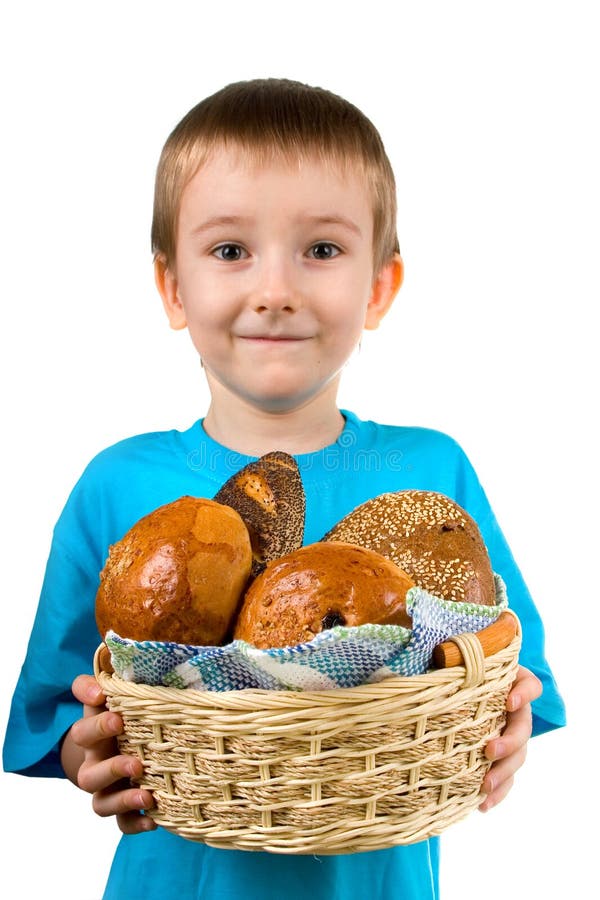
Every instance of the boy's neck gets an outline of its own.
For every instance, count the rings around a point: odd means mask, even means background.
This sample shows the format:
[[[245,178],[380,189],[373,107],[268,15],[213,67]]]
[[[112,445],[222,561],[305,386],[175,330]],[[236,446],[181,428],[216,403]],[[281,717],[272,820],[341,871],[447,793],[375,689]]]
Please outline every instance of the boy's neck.
[[[204,429],[213,440],[238,453],[258,457],[275,450],[297,455],[317,451],[335,442],[344,428],[344,418],[338,408],[334,398],[322,398],[322,403],[317,399],[304,407],[287,412],[270,413],[259,410],[245,403],[235,403],[219,404],[213,394],[213,399],[203,423]]]

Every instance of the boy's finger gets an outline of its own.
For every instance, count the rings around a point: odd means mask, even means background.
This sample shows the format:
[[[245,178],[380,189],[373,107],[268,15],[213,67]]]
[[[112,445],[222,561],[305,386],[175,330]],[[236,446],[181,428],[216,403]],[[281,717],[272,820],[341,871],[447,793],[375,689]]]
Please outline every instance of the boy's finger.
[[[501,736],[488,742],[484,751],[487,759],[496,760],[508,757],[526,745],[531,736],[532,726],[531,705],[527,705],[509,714],[506,726]]]
[[[145,816],[136,811],[117,815],[117,823],[121,831],[125,834],[134,834],[154,830],[158,827],[155,822],[149,816]]]
[[[152,795],[149,791],[138,788],[130,788],[113,792],[98,792],[94,794],[92,804],[95,813],[102,817],[109,817],[115,815],[121,815],[154,807]]]
[[[79,787],[89,793],[95,793],[99,791],[106,791],[116,784],[124,779],[136,778],[141,776],[143,768],[141,763],[137,758],[121,755],[98,761],[88,756],[79,769],[77,779]]]
[[[92,749],[102,742],[115,737],[123,731],[123,725],[121,717],[115,713],[106,711],[101,713],[90,715],[74,723],[71,729],[71,736],[75,744],[85,749]]]
[[[73,694],[82,704],[94,707],[99,706],[103,706],[106,698],[95,678],[89,675],[80,675],[73,681],[71,689]]]
[[[508,696],[506,706],[509,711],[515,711],[536,699],[541,695],[543,687],[541,681],[531,672],[523,667],[519,667],[517,678]]]
[[[491,767],[484,780],[481,788],[482,792],[489,795],[497,791],[505,781],[510,780],[526,761],[527,749],[525,745],[517,752],[504,759],[497,762]]]
[[[486,797],[479,806],[478,809],[482,812],[486,812],[495,806],[506,797],[513,785],[514,779],[511,777],[502,783],[502,785],[492,793]]]

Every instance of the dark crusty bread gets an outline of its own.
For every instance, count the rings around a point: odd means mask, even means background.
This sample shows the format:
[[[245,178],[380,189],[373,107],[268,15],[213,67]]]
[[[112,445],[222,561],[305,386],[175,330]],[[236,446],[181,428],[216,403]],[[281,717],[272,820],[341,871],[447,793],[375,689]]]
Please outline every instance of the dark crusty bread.
[[[305,495],[297,463],[293,457],[281,451],[274,451],[247,465],[229,479],[215,495],[214,499],[235,509],[244,521],[250,535],[253,556],[252,575],[255,576],[264,569],[267,563],[301,547],[304,533],[305,507]]]
[[[248,642],[259,648],[292,646],[311,639],[318,633],[337,625],[355,626],[367,623],[398,624],[410,627],[411,620],[406,611],[405,594],[415,583],[393,563],[375,552],[351,544],[332,542],[311,544],[268,564],[264,572],[255,579],[246,593],[234,630],[234,637]]]
[[[382,494],[360,505],[345,517],[324,536],[323,541],[346,541],[375,551],[393,561],[413,578],[418,586],[444,599],[494,606],[496,600],[493,574],[487,550],[476,523],[469,514],[450,498],[438,492],[407,490]]]
[[[220,645],[231,633],[233,621],[250,573],[252,555],[249,534],[241,518],[235,510],[211,500],[186,496],[160,507],[142,518],[110,549],[108,558],[100,576],[100,584],[96,598],[96,620],[101,637],[112,629],[122,637],[137,640],[169,641],[197,645]]]

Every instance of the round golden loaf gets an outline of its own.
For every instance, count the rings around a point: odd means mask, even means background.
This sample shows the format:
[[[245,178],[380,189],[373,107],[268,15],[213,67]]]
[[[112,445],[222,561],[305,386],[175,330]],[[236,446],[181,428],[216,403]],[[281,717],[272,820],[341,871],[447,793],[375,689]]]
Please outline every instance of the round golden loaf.
[[[108,558],[100,576],[100,584],[96,598],[96,620],[101,637],[111,629],[122,637],[137,640],[167,641],[198,645],[220,645],[230,636],[234,618],[251,570],[252,552],[248,530],[236,510],[212,500],[185,496],[155,510],[138,521],[121,540],[111,546]]]
[[[354,626],[369,623],[411,625],[411,620],[406,611],[405,594],[415,583],[391,561],[372,551],[345,543],[332,542],[311,544],[268,564],[266,568],[252,583],[246,594],[235,626],[234,637],[248,642],[261,649],[290,646],[312,639],[317,633],[338,625]]]

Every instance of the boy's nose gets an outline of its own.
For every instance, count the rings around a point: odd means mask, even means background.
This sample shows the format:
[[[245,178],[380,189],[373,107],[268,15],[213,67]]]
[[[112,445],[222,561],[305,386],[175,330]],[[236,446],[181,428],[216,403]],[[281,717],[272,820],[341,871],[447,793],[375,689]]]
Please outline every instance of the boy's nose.
[[[254,309],[259,312],[268,310],[273,311],[292,311],[298,308],[300,304],[300,299],[296,288],[291,266],[281,259],[265,260],[260,267],[258,279],[254,293],[253,302]]]

